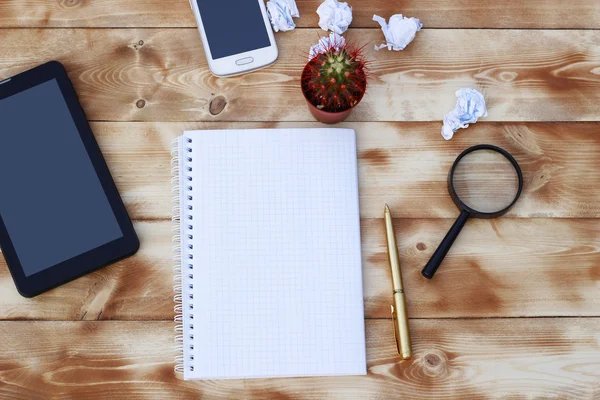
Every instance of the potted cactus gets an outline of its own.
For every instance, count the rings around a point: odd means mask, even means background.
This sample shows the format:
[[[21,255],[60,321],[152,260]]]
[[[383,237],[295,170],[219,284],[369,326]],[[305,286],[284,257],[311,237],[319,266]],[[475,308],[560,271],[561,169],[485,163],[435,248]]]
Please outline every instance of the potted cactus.
[[[312,114],[318,121],[331,124],[343,121],[357,104],[361,101],[366,91],[367,79],[366,62],[361,50],[344,43],[331,43],[327,45],[309,61],[302,72],[301,83],[302,90]]]

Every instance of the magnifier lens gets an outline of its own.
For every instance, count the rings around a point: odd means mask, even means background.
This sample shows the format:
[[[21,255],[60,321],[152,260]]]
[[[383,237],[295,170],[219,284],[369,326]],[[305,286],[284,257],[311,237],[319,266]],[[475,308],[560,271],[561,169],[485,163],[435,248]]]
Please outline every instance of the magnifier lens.
[[[421,272],[424,277],[431,279],[434,275],[469,218],[493,218],[503,215],[514,204],[521,193],[523,183],[522,172],[516,160],[504,150],[492,145],[482,144],[468,149],[461,153],[452,167],[449,182],[449,192],[460,210],[460,214]]]
[[[516,197],[519,189],[519,179],[517,171],[511,162],[499,152],[485,149],[481,149],[472,152],[464,156],[456,166],[453,175],[453,186],[456,194],[461,201],[470,208],[481,213],[494,213],[509,207]]]

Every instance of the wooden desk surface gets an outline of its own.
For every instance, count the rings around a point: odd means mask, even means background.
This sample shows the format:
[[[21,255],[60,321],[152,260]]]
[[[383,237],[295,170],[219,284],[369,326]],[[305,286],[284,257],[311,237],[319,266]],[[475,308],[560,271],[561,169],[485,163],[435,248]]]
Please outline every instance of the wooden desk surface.
[[[17,294],[4,262],[0,261],[0,398],[126,398],[130,399],[231,398],[389,399],[396,398],[551,398],[600,399],[600,220],[600,38],[600,4],[597,0],[545,1],[447,0],[353,1],[355,20],[347,36],[367,46],[372,73],[368,95],[343,126],[354,128],[358,135],[368,367],[365,377],[186,382],[174,375],[169,149],[171,139],[187,128],[316,127],[304,103],[298,81],[308,47],[325,33],[317,28],[317,0],[297,0],[302,15],[296,31],[276,34],[281,59],[269,69],[235,78],[219,80],[210,74],[187,0],[1,0],[0,5],[0,79],[55,58],[67,67],[142,241],[141,251],[134,257],[28,301]],[[465,147],[484,142],[500,145],[515,155],[524,170],[526,186],[522,199],[510,214],[496,221],[470,221],[434,281],[424,281],[419,272],[458,213],[446,192],[446,175],[452,161]],[[396,356],[389,314],[390,285],[381,208],[386,201],[393,209],[408,299],[415,357],[407,362]],[[488,99],[489,117],[446,142],[440,136],[442,116],[455,105],[454,91],[461,87],[477,87]],[[371,17],[375,13],[386,17],[399,12],[420,18],[425,26],[405,52],[372,51],[373,44],[384,39]]]

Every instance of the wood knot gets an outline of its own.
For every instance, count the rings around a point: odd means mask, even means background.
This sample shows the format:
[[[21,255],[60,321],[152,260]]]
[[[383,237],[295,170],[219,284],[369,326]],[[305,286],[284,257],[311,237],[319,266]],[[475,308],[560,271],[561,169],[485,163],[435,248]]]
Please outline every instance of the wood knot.
[[[427,247],[424,243],[420,242],[416,245],[416,247],[419,251],[423,251],[427,249]]]
[[[539,156],[543,156],[543,152],[536,141],[538,136],[527,127],[523,125],[515,124],[517,125],[505,125],[504,128],[506,138],[510,140],[515,146],[524,151],[531,154]]]
[[[220,114],[223,111],[227,104],[227,99],[223,96],[216,96],[210,103],[209,110],[211,114],[215,116]]]
[[[527,186],[529,192],[533,192],[539,190],[548,184],[551,180],[554,173],[559,170],[563,168],[550,164],[544,164],[534,175],[531,179]]]
[[[60,4],[66,8],[75,7],[81,4],[81,0],[63,0]]]
[[[434,354],[426,354],[424,357],[425,364],[430,367],[434,367],[438,366],[441,362],[441,358],[438,355]]]
[[[515,80],[518,76],[518,73],[514,72],[504,71],[499,74],[500,81],[501,80],[505,82],[511,82]]]
[[[431,351],[424,354],[421,360],[424,374],[431,377],[441,377],[447,374],[448,370],[447,359],[443,352],[437,351]]]
[[[143,40],[139,40],[138,42],[132,44],[133,49],[137,51],[139,49],[144,45],[144,41]]]
[[[141,109],[144,108],[146,103],[145,100],[141,99],[136,102],[136,104],[137,108]]]

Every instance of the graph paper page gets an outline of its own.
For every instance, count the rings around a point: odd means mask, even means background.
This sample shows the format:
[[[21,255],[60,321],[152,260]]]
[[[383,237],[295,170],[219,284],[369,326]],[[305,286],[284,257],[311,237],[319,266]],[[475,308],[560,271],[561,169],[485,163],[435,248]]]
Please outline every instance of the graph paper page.
[[[193,249],[193,327],[193,371],[186,371],[185,379],[213,379],[344,375],[366,374],[366,367],[359,208],[355,132],[347,129],[288,129],[284,130],[195,131],[183,133],[191,151],[186,156],[192,169],[183,180],[193,198],[188,203],[192,210],[181,218],[194,237],[184,245]]]

